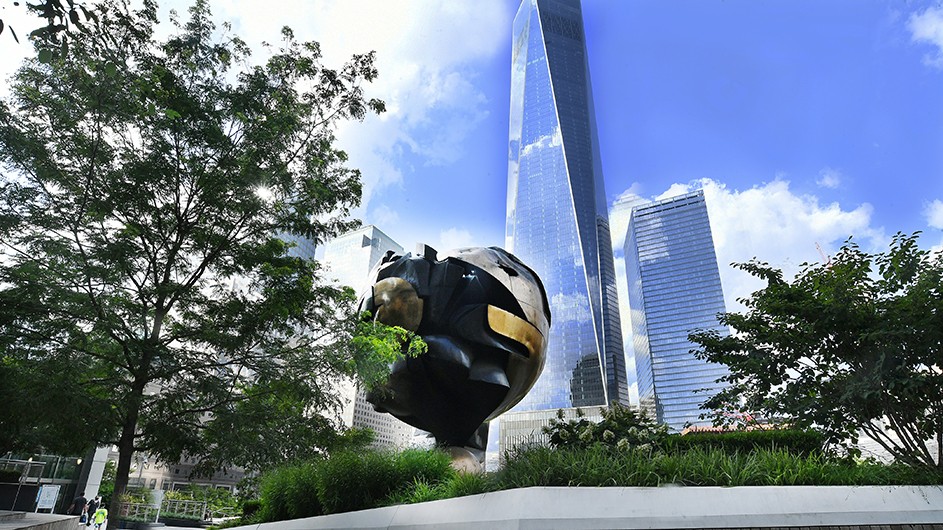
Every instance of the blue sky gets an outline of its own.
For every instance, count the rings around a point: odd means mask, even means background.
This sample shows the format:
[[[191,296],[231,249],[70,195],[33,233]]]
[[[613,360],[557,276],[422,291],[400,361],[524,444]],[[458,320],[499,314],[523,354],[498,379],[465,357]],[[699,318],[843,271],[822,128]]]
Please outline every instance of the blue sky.
[[[924,230],[924,246],[943,246],[943,4],[938,0],[887,1],[879,0],[584,0],[584,18],[606,188],[610,203],[629,191],[650,199],[704,186],[729,306],[757,286],[725,265],[758,256],[793,273],[801,262],[820,259],[816,243],[830,254],[851,234],[868,249],[882,248],[894,232]],[[353,165],[362,169],[367,192],[357,216],[380,227],[409,250],[422,241],[442,250],[459,245],[504,245],[511,23],[518,0],[281,0],[277,5],[257,0],[210,0],[217,21],[229,20],[262,60],[261,40],[277,41],[280,26],[291,25],[299,38],[320,41],[327,65],[339,65],[348,55],[376,49],[381,77],[367,91],[387,101],[389,113],[340,127],[337,134]],[[4,34],[0,40],[0,75],[7,76],[29,50]],[[34,21],[17,21],[15,11],[4,9],[4,20],[23,30]],[[185,11],[188,1],[160,1],[164,17],[170,8]],[[621,245],[625,220],[613,219],[614,244]]]

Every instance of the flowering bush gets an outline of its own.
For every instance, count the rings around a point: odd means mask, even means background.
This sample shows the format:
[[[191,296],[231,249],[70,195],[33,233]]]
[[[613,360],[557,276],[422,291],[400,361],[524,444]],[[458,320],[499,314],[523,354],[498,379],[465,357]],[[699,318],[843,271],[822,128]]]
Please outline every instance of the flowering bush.
[[[565,420],[563,411],[559,410],[555,419],[551,419],[549,427],[544,427],[543,432],[550,436],[550,445],[556,448],[583,448],[598,444],[602,444],[623,450],[644,445],[658,447],[667,436],[667,426],[658,425],[644,413],[637,412],[630,408],[615,404],[602,410],[602,420],[596,423],[586,419],[582,410],[577,409],[577,419]]]

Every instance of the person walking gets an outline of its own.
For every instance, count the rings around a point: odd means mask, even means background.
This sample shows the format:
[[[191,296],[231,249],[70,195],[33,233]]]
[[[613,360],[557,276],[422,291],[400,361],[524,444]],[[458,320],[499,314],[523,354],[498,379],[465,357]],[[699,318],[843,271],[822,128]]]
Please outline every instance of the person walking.
[[[96,510],[94,514],[94,518],[95,530],[101,530],[102,525],[107,522],[108,515],[108,511],[103,505]]]
[[[91,520],[101,504],[101,496],[97,496],[88,502],[86,513],[88,514],[86,520],[86,526],[90,526],[92,522]]]
[[[83,490],[72,502],[72,503],[67,510],[68,515],[81,515],[86,512],[88,502],[85,496],[85,492]]]

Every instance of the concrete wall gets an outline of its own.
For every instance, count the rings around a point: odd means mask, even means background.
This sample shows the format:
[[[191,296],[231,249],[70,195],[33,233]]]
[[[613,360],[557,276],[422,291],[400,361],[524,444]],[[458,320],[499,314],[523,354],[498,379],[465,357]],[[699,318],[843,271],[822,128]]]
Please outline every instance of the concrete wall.
[[[0,530],[21,530],[25,529],[34,530],[75,530],[79,528],[85,529],[84,525],[80,527],[78,523],[80,517],[61,515],[34,513],[28,512],[26,513],[8,514],[12,517],[0,517]]]
[[[919,529],[921,524],[943,529],[943,487],[879,486],[846,487],[842,486],[794,486],[790,487],[752,487],[572,488],[558,487],[517,489],[420,504],[399,506],[242,527],[246,530],[301,530],[334,528],[355,529],[553,529],[644,528],[659,529],[704,528],[871,527]]]

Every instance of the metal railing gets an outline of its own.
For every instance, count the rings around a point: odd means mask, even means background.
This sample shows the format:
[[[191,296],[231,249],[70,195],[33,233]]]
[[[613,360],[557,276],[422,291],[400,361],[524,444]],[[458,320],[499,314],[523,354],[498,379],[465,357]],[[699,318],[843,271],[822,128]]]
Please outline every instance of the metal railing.
[[[169,499],[164,499],[161,505],[161,513],[167,516],[177,516],[190,519],[208,520],[211,518],[207,508],[208,503],[204,501]]]

